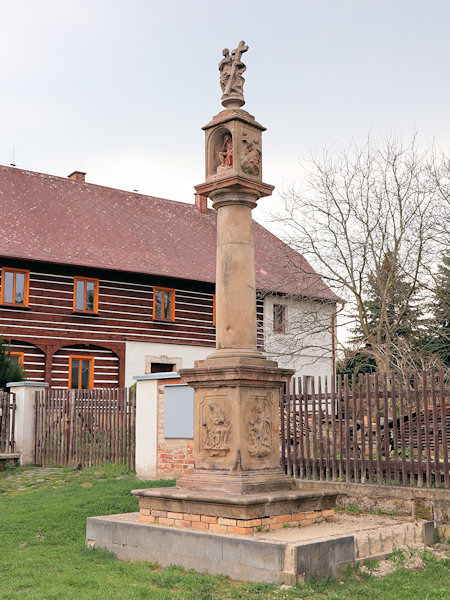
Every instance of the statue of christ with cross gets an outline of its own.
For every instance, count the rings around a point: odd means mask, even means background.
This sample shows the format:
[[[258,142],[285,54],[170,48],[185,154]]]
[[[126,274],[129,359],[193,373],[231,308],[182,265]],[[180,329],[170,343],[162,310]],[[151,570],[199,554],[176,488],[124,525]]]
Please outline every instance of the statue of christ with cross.
[[[248,50],[248,47],[244,41],[240,41],[237,48],[231,51],[231,56],[228,47],[223,50],[223,58],[219,64],[220,78],[220,84],[223,92],[222,99],[223,106],[242,106],[245,102],[243,94],[243,86],[245,81],[243,77],[246,67],[242,60],[242,54]]]

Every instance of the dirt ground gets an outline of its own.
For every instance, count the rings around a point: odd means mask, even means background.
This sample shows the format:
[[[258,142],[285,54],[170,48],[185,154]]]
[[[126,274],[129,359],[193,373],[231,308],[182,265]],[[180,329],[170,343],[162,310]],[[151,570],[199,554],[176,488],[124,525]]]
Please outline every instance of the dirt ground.
[[[378,562],[371,566],[367,565],[360,565],[360,571],[364,573],[369,573],[376,577],[383,577],[394,572],[400,567],[410,570],[423,570],[425,566],[422,553],[416,549],[409,549],[400,553],[400,554],[382,561]],[[441,548],[427,548],[427,552],[431,553],[440,560],[442,560],[448,557],[448,550],[444,546]]]

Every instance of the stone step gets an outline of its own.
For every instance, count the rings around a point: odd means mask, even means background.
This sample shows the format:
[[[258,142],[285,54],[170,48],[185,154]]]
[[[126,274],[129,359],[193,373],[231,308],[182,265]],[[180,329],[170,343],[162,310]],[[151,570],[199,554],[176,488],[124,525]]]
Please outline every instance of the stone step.
[[[355,545],[355,559],[358,560],[381,557],[398,549],[417,548],[423,547],[432,540],[426,539],[429,535],[429,528],[427,528],[427,523],[419,522],[404,522],[397,525],[393,525],[366,530],[354,533]]]

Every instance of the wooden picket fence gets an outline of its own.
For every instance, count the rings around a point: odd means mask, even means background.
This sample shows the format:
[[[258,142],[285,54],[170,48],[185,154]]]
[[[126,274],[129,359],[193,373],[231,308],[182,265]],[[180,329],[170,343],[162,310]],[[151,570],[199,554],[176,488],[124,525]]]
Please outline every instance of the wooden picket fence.
[[[339,377],[328,386],[328,382],[319,378],[316,385],[313,379],[305,378],[292,381],[286,393],[280,394],[281,462],[286,473],[301,479],[307,479],[427,487],[449,487],[450,401],[448,373],[425,373],[402,376],[396,373],[379,377],[378,373],[362,375],[358,378]]]
[[[88,390],[48,390],[36,392],[35,417],[34,462],[40,465],[71,465],[84,467],[110,463],[115,463],[127,466],[131,470],[135,470],[135,415],[136,405],[134,389],[124,388],[108,389],[104,388]]]
[[[11,454],[15,452],[15,413],[16,409],[15,394],[0,391],[0,454]]]

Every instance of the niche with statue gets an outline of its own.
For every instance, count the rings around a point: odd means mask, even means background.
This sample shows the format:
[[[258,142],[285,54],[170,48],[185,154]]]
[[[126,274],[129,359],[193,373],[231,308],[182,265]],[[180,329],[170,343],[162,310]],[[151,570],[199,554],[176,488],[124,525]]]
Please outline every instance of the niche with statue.
[[[262,166],[261,133],[264,128],[255,121],[252,116],[242,110],[237,111],[223,110],[224,122],[220,123],[215,122],[213,128],[208,125],[204,128],[206,135],[206,181],[240,176],[253,179],[262,180]],[[233,112],[233,119],[226,119],[227,113]]]

